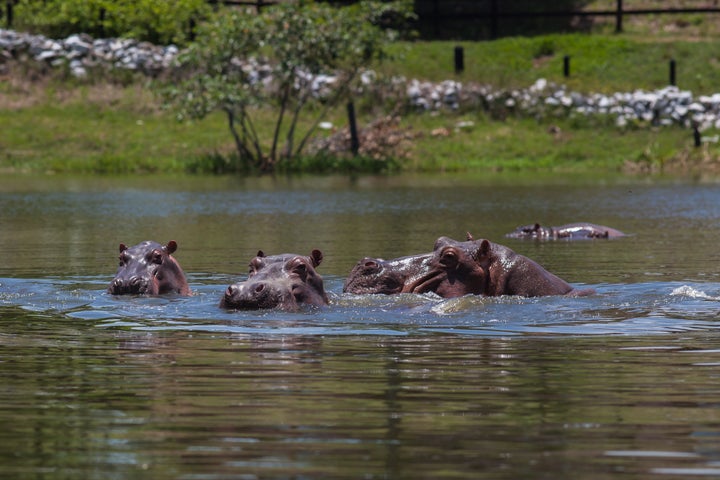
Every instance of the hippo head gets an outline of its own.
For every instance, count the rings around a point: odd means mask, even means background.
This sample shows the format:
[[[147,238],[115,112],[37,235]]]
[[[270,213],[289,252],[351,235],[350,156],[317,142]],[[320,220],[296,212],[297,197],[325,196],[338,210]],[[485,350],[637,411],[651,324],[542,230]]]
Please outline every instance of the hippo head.
[[[488,278],[488,271],[485,264],[490,252],[490,243],[486,240],[472,240],[472,236],[468,234],[468,241],[460,242],[447,237],[441,237],[437,240],[431,257],[428,261],[426,270],[423,275],[415,277],[412,282],[407,284],[404,291],[416,293],[434,292],[444,298],[458,297],[468,294],[484,294],[487,288]]]
[[[538,223],[534,223],[536,224],[521,226],[514,231],[505,235],[509,238],[534,239],[540,239],[552,237],[553,233],[551,228],[543,227]]]
[[[228,286],[219,307],[230,309],[264,309],[279,308],[285,310],[297,310],[301,304],[324,305],[328,303],[324,288],[322,277],[318,275],[315,269],[322,261],[322,253],[318,250],[313,250],[310,256],[287,254],[267,256],[261,251],[250,263],[250,270],[247,280]]]
[[[396,294],[404,291],[406,283],[411,279],[424,273],[427,269],[427,264],[432,254],[418,254],[389,260],[367,257],[362,259],[354,266],[344,284],[343,292],[357,294]]]
[[[164,246],[156,242],[150,241],[145,241],[132,247],[128,247],[121,243],[119,247],[119,268],[107,291],[112,295],[133,294],[139,294],[156,295],[173,292],[183,294],[189,294],[189,289],[184,274],[179,265],[171,255],[177,248],[176,241],[170,241]]]

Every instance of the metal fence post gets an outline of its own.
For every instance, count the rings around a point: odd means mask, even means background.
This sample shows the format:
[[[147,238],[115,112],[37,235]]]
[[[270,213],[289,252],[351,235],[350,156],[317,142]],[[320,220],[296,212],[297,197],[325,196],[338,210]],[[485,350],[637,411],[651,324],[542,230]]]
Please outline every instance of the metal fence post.
[[[462,73],[464,70],[464,50],[462,46],[456,46],[454,50],[454,61],[455,73],[458,74]]]
[[[490,21],[490,36],[492,40],[497,39],[498,35],[498,9],[497,0],[491,0]]]
[[[355,104],[351,101],[347,103],[347,108],[351,141],[350,149],[354,156],[357,156],[359,152],[360,144],[357,130],[357,126],[354,105]]]
[[[4,3],[6,3],[6,8],[5,12],[6,16],[6,24],[7,28],[12,28],[13,20],[13,0],[8,0]]]
[[[622,0],[617,0],[616,15],[616,33],[621,33],[623,30],[623,24],[622,26],[623,18],[623,4]]]
[[[669,63],[669,84],[672,86],[676,86],[676,63],[675,59],[671,59]]]

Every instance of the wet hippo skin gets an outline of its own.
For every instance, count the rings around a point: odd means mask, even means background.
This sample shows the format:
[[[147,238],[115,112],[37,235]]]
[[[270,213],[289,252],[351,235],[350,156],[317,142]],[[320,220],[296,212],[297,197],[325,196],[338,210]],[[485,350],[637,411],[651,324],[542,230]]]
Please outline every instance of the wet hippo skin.
[[[550,272],[534,261],[505,246],[482,239],[475,240],[468,234],[469,241],[460,242],[447,237],[440,237],[436,242],[432,258],[428,263],[428,270],[426,274],[405,287],[404,291],[423,293],[431,291],[445,298],[450,298],[470,294],[490,296],[513,295],[529,297],[556,295],[568,295],[577,296],[593,294],[593,290],[577,290],[560,278]]]
[[[612,238],[617,238],[626,236],[623,232],[610,227],[589,223],[572,223],[559,226],[543,227],[538,223],[531,225],[520,226],[513,232],[506,234],[506,237],[513,238],[547,240],[555,240],[559,239],[576,240],[603,238],[607,239]]]
[[[179,264],[171,254],[178,250],[176,241],[170,241],[165,245],[152,241],[144,241],[132,247],[128,247],[121,243],[119,247],[119,268],[107,291],[112,295],[135,294],[158,295],[173,293],[184,295],[190,295],[190,290],[184,273]]]
[[[432,252],[386,260],[369,257],[360,260],[353,268],[344,284],[343,292],[358,294],[375,294],[422,293],[433,292],[445,298],[457,297],[469,294],[490,296],[515,295],[531,297],[553,295],[589,295],[593,290],[577,290],[563,280],[548,271],[534,261],[502,245],[484,239],[474,240],[469,233],[467,241],[457,241],[447,237],[441,237],[436,241]]]
[[[355,265],[344,283],[343,292],[357,294],[395,294],[400,293],[405,289],[405,285],[415,277],[424,274],[428,268],[428,263],[433,253],[417,254],[389,260],[384,260],[379,258],[365,257]]]
[[[220,308],[231,309],[269,309],[276,308],[284,310],[297,310],[302,305],[325,305],[329,303],[325,292],[322,277],[314,270],[321,262],[323,257],[320,250],[313,250],[309,256],[294,254],[284,254],[268,256],[261,251],[250,263],[250,271],[246,280],[228,286],[220,303]]]

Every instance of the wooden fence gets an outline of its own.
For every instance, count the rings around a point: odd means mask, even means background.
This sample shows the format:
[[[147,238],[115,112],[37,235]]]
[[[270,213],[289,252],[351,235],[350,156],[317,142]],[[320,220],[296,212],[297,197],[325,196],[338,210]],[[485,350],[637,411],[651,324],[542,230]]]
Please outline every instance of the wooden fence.
[[[415,5],[422,36],[426,38],[451,38],[464,37],[468,39],[496,38],[509,34],[518,34],[518,31],[504,31],[503,26],[507,30],[512,30],[512,26],[524,21],[540,19],[548,20],[557,19],[564,19],[567,25],[572,18],[607,17],[614,17],[616,32],[623,32],[623,19],[628,16],[658,14],[701,14],[720,13],[720,7],[676,8],[631,8],[631,1],[615,0],[615,8],[603,10],[556,9],[551,2],[535,2],[530,9],[521,9],[530,2],[513,2],[509,0],[416,0]]]

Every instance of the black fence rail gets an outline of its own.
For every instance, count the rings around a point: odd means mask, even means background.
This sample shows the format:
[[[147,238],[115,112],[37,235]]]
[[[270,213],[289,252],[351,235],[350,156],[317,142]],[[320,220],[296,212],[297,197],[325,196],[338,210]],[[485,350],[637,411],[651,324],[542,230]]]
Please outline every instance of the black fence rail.
[[[264,7],[274,5],[279,2],[275,0],[208,0],[207,3],[215,5],[241,6],[250,7],[255,7],[256,10],[259,11]]]
[[[552,31],[577,29],[576,21],[573,25],[572,20],[586,20],[592,17],[614,17],[616,32],[623,32],[623,21],[625,17],[638,15],[691,14],[711,14],[720,13],[720,6],[707,7],[685,8],[672,7],[658,8],[633,8],[628,1],[616,0],[614,8],[602,10],[586,10],[577,8],[578,1],[534,2],[519,0],[415,0],[415,9],[422,38],[445,39],[493,39],[507,35],[530,34]]]

